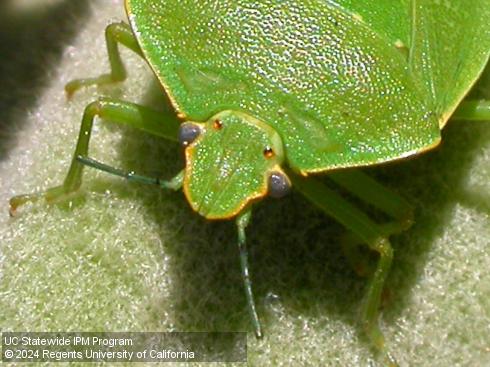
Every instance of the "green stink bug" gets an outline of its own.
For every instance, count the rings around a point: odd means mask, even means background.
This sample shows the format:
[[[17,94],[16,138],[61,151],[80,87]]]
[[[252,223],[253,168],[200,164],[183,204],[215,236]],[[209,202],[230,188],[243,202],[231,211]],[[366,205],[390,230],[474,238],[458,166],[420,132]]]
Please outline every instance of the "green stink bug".
[[[291,128],[292,130],[285,133],[288,137],[294,136],[294,129],[298,130],[298,126],[306,126],[309,130],[315,132],[310,136],[303,139],[304,140],[311,140],[310,144],[304,144],[307,146],[312,146],[318,148],[315,150],[326,152],[324,156],[338,155],[341,150],[341,144],[335,141],[332,143],[323,141],[325,139],[320,139],[327,133],[323,132],[321,125],[318,125],[318,118],[307,111],[304,111],[301,106],[298,107],[296,101],[289,101],[287,94],[286,96],[280,96],[281,101],[281,105],[278,109],[278,115],[283,117],[286,121],[291,121],[291,126],[287,125],[286,128]],[[175,73],[182,79],[181,83],[189,88],[197,90],[195,93],[199,93],[204,94],[203,87],[207,85],[214,88],[213,93],[226,95],[229,93],[229,89],[233,88],[233,85],[230,86],[230,81],[236,81],[236,83],[239,87],[237,91],[241,94],[247,88],[242,86],[245,85],[249,82],[240,75],[236,76],[231,71],[227,71],[224,77],[218,74],[213,74],[212,68],[207,69],[197,68],[197,71],[192,69],[190,71],[184,68],[180,70],[177,66]],[[432,121],[432,128],[429,132],[429,137],[421,143],[412,141],[407,141],[407,143],[414,144],[414,146],[402,147],[397,143],[393,144],[395,148],[399,148],[404,151],[404,154],[418,149],[413,147],[417,144],[425,145],[424,144],[430,145],[432,140],[436,140],[435,136],[439,129],[434,129],[433,124],[435,117],[432,115],[424,116],[423,109],[419,106],[424,104],[420,101],[409,107],[415,109],[413,110],[403,112],[403,116],[407,116],[416,110],[418,110],[418,117],[422,116],[420,121]],[[376,161],[378,160],[370,155],[369,149],[368,152],[361,152],[358,156],[361,161],[354,161],[351,165],[361,164],[365,164],[367,163],[361,160],[365,158],[361,156],[367,157],[366,159]],[[314,171],[316,169],[314,160],[314,156],[307,156],[304,158],[305,166],[308,170]],[[300,178],[295,178],[291,174],[291,179],[298,180],[295,186],[308,185],[308,183]],[[214,125],[214,119],[215,114],[207,113],[209,112],[197,111],[200,113],[207,114],[207,117],[214,117],[209,120],[209,126]],[[310,192],[317,190],[322,190],[318,187],[308,186],[303,186],[304,190]],[[353,137],[354,140],[359,138],[367,132],[363,130]],[[302,162],[302,154],[306,154],[309,152],[303,152],[300,150],[297,160]],[[336,163],[342,160],[341,156],[340,158],[335,158],[334,167],[341,166]],[[388,144],[383,143],[381,148],[390,150]],[[350,111],[335,111],[339,113],[339,117],[343,113],[353,113]],[[252,119],[256,120],[258,119],[253,116],[242,119],[240,121]],[[223,208],[225,212],[231,212],[235,213],[235,211],[228,208]],[[218,185],[219,189],[219,182],[214,181],[210,183],[211,186]],[[423,127],[417,126],[417,131],[421,130],[422,134],[425,130]],[[193,118],[196,120],[202,122],[206,120],[206,118]],[[386,151],[382,152],[373,152],[385,156]],[[185,19],[185,17],[176,15],[176,19]],[[100,168],[106,168],[106,167],[99,165],[95,162],[92,162],[93,163]],[[191,198],[190,202],[195,202],[192,198],[191,193],[186,195]],[[259,151],[262,153],[266,150],[266,146],[261,146],[264,148]],[[206,105],[210,103],[209,101],[203,101],[202,104]],[[342,175],[336,177],[337,181],[342,179]],[[152,34],[148,31],[142,31],[143,34]],[[110,111],[110,103],[105,111],[106,112]],[[410,131],[411,126],[402,126]],[[91,163],[91,162],[85,159],[82,163]],[[312,201],[320,202],[314,196]],[[135,2],[133,3],[143,5],[143,2]],[[251,194],[246,194],[245,197],[249,198]],[[225,111],[230,111],[229,107],[226,107]],[[209,203],[214,202],[214,199],[210,199]],[[126,34],[121,31],[122,37]],[[96,109],[96,106],[91,106],[92,109]],[[196,188],[201,188],[201,185],[197,185]],[[224,129],[217,129],[220,131],[226,131]],[[75,167],[81,167],[81,166],[75,164]],[[346,15],[341,12],[342,17]],[[159,126],[158,129],[165,129]],[[188,48],[192,51],[192,46]],[[263,122],[263,118],[258,120]],[[391,158],[388,154],[387,159]],[[203,201],[206,205],[206,202],[203,198]],[[208,210],[214,209],[208,207]],[[206,215],[209,213],[205,212],[203,213]],[[260,128],[258,131],[263,132]],[[227,204],[230,201],[226,200]],[[239,139],[237,143],[241,142]],[[286,148],[288,146],[285,142]],[[262,181],[262,188],[264,185]],[[392,56],[396,58],[398,56]],[[350,97],[356,97],[354,95]],[[290,143],[294,145],[294,142]],[[117,170],[115,173],[119,173]],[[327,194],[323,196],[325,198]],[[148,45],[148,50],[150,49]]]

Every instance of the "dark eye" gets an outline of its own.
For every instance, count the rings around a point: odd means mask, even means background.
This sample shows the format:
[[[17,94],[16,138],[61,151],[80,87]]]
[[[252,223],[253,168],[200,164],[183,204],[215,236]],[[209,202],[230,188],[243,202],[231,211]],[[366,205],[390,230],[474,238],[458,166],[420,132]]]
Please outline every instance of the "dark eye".
[[[223,126],[223,122],[221,120],[217,119],[215,120],[214,120],[213,124],[213,128],[217,130],[221,129]]]
[[[185,147],[186,147],[190,144],[200,135],[201,131],[200,127],[198,125],[190,123],[184,123],[180,125],[179,132],[179,140],[181,144]]]
[[[268,146],[264,149],[263,154],[265,158],[270,158],[274,157],[275,154],[272,148]]]
[[[280,198],[288,194],[290,190],[291,186],[289,179],[282,173],[278,172],[274,172],[269,176],[268,188],[268,192],[269,196],[276,198]]]

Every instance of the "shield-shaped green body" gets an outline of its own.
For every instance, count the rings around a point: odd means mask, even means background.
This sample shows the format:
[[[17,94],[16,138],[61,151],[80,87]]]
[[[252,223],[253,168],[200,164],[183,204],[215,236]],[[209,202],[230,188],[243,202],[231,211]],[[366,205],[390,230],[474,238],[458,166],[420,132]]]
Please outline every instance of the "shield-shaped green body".
[[[448,9],[448,21],[438,25],[435,14],[445,9],[446,4],[409,4],[402,1],[382,1],[366,3],[359,1],[254,1],[244,0],[210,1],[180,1],[126,0],[126,6],[131,26],[144,56],[165,89],[180,117],[188,121],[204,122],[222,111],[236,111],[271,127],[280,136],[287,166],[303,175],[341,168],[370,165],[407,157],[434,147],[440,142],[440,130],[488,59],[489,37],[484,37],[484,42],[471,46],[471,60],[447,61],[441,57],[443,52],[454,57],[458,44],[467,41],[460,36],[448,37],[450,43],[440,44],[439,32],[447,32],[450,25],[473,16],[488,18],[489,11],[482,2],[473,7],[470,15],[460,1],[454,1]],[[240,185],[229,184],[230,177],[192,168],[206,156],[226,148],[226,141],[220,138],[220,144],[207,144],[207,154],[203,150],[200,157],[187,154],[187,169],[184,190],[192,208],[209,218],[230,218],[266,191],[266,175],[242,175]],[[204,208],[203,187],[226,188],[232,200],[238,199],[237,205],[215,213],[212,208]],[[241,162],[245,165],[262,165],[261,160]],[[215,164],[227,158],[215,156]],[[256,186],[245,187],[247,182],[255,182]],[[478,31],[488,34],[488,30],[476,27]],[[206,146],[201,140],[197,145]]]
[[[147,60],[166,89],[178,111],[187,119],[202,121],[223,110],[243,111],[272,126],[282,137],[285,147],[287,164],[293,169],[304,174],[337,168],[372,164],[408,156],[437,144],[440,138],[437,116],[422,83],[411,74],[404,54],[392,42],[375,31],[358,17],[326,1],[175,1],[129,0],[127,4],[130,22]]]

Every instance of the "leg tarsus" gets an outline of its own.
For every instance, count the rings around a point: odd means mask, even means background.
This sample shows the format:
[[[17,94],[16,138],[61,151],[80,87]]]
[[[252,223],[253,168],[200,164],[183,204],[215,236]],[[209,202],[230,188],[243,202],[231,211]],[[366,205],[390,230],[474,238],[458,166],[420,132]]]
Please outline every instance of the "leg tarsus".
[[[246,242],[245,229],[249,222],[251,215],[251,211],[249,210],[241,214],[240,214],[236,221],[238,232],[238,242],[242,275],[244,283],[249,313],[253,323],[254,324],[255,334],[257,338],[262,338],[262,328],[258,316],[252,291],[252,281],[251,283],[248,267],[248,253],[246,247]]]
[[[47,203],[51,203],[64,196],[67,196],[70,192],[66,191],[65,187],[63,185],[59,186],[53,187],[43,192],[40,192],[22,195],[12,197],[9,201],[9,213],[11,217],[16,216],[17,212],[17,208],[28,202],[32,203],[44,198]]]

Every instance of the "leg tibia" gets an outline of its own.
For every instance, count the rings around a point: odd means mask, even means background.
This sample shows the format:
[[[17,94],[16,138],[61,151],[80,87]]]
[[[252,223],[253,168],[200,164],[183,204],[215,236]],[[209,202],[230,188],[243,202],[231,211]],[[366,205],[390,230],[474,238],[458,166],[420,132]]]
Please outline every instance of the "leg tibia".
[[[129,26],[124,22],[110,24],[106,29],[105,33],[108,56],[110,64],[111,72],[95,78],[89,78],[73,80],[65,85],[65,90],[68,96],[69,97],[80,88],[92,85],[100,85],[113,83],[122,81],[126,79],[126,71],[119,52],[118,44],[122,44],[142,57],[142,54],[138,44]]]
[[[365,330],[370,339],[378,350],[383,350],[384,346],[384,338],[379,327],[378,322],[379,310],[383,288],[392,263],[393,255],[393,250],[387,238],[380,238],[374,243],[368,244],[371,249],[379,254],[379,258],[376,270],[375,271],[369,281],[361,310],[361,319]]]

